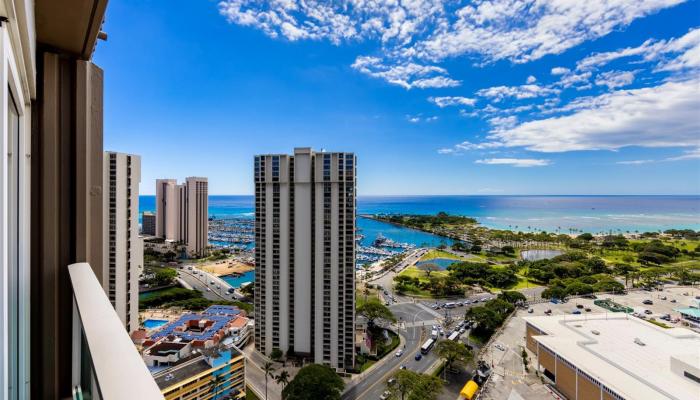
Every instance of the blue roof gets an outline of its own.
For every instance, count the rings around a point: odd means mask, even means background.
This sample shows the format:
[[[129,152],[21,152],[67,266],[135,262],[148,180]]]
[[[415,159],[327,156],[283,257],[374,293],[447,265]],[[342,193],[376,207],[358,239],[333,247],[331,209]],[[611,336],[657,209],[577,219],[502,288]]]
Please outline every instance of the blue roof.
[[[232,306],[223,306],[215,305],[209,307],[201,313],[188,313],[181,316],[176,320],[163,326],[159,331],[151,335],[151,339],[159,339],[166,336],[173,335],[188,341],[195,340],[209,340],[220,330],[240,314],[240,310]],[[175,330],[193,320],[207,320],[215,322],[211,326],[202,332],[182,331]]]
[[[212,305],[202,312],[203,314],[214,315],[225,315],[236,316],[241,313],[240,309],[234,306],[218,305]]]

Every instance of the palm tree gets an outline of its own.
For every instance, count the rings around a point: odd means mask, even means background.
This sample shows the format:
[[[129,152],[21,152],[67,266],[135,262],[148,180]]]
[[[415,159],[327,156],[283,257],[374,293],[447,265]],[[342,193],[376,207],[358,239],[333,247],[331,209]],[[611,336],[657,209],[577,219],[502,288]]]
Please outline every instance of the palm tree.
[[[216,400],[217,398],[220,387],[224,381],[224,377],[221,375],[217,375],[213,377],[213,378],[210,382],[211,389],[214,393],[213,400]]]
[[[275,380],[278,384],[282,385],[283,389],[284,389],[289,382],[289,377],[290,377],[289,373],[285,370],[282,370],[279,375],[275,376]]]
[[[265,374],[265,399],[267,400],[268,377],[273,377],[273,374],[272,374],[275,370],[272,363],[270,362],[266,362],[263,367],[263,371]]]

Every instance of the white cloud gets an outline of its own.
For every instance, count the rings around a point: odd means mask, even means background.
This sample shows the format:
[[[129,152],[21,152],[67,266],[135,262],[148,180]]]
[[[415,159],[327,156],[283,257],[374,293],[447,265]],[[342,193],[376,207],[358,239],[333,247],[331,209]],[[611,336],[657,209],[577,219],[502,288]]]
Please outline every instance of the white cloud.
[[[654,163],[655,161],[656,160],[644,159],[642,160],[630,160],[620,161],[616,162],[616,164],[627,165],[638,165],[650,163]]]
[[[610,89],[616,89],[616,88],[630,85],[635,79],[635,75],[637,71],[608,71],[598,75],[595,81],[596,85],[602,86],[606,86]]]
[[[449,106],[472,106],[476,103],[476,99],[458,96],[445,96],[441,97],[430,97],[428,100],[433,103],[442,108]]]
[[[525,84],[527,85],[513,86],[498,86],[482,89],[475,92],[479,96],[489,98],[496,102],[499,102],[507,98],[527,99],[559,94],[560,90],[534,84]]]
[[[437,120],[438,118],[437,116],[423,117],[423,116],[419,114],[420,115],[406,115],[406,120],[411,123],[428,122],[432,122]]]
[[[458,86],[460,82],[447,77],[447,71],[443,68],[432,65],[422,65],[414,63],[408,63],[400,65],[388,65],[383,63],[378,57],[359,56],[352,65],[353,68],[363,73],[376,78],[381,78],[392,84],[398,85],[407,89],[416,88],[437,88]]]
[[[561,152],[581,150],[614,150],[629,146],[656,147],[700,146],[700,120],[696,111],[700,109],[700,79],[676,82],[670,81],[655,87],[616,91],[595,97],[588,97],[581,100],[572,109],[576,110],[573,114],[526,122],[511,129],[494,132],[488,140],[509,147],[524,147],[530,150],[542,152]]]
[[[629,47],[608,52],[595,53],[583,59],[577,63],[577,69],[582,70],[587,70],[598,68],[618,59],[630,57],[640,57],[643,62],[658,62],[657,70],[676,71],[686,69],[691,69],[700,68],[700,28],[696,28],[691,30],[682,37],[668,40],[658,40],[650,39],[636,47]]]
[[[536,82],[537,80],[537,78],[535,76],[531,75],[527,77],[526,83],[528,84],[532,84]]]
[[[438,150],[438,154],[461,154],[476,150],[484,150],[496,148],[502,146],[501,144],[492,142],[474,143],[467,141],[465,141],[450,148],[443,148]]]
[[[567,88],[574,87],[579,90],[591,88],[592,86],[589,81],[592,75],[590,71],[579,73],[568,72],[568,69],[561,77],[559,81],[555,84],[565,89]]]
[[[570,72],[570,69],[562,67],[555,67],[551,69],[551,74],[557,76],[566,74]]]
[[[492,158],[488,159],[479,159],[474,162],[479,164],[498,165],[509,165],[521,168],[532,167],[547,166],[551,164],[550,160],[544,159],[531,159],[509,158]]]
[[[513,128],[517,124],[518,120],[516,116],[509,116],[507,117],[494,117],[488,120],[489,124],[493,127],[494,130],[501,130]]]
[[[700,147],[687,151],[683,154],[679,156],[671,157],[664,160],[666,161],[679,161],[693,159],[700,159]]]
[[[231,23],[255,28],[274,38],[285,38],[290,41],[305,40],[327,40],[334,44],[374,41],[378,46],[379,56],[384,59],[388,69],[405,66],[410,63],[422,64],[438,62],[450,57],[473,56],[477,65],[506,59],[516,63],[532,61],[551,54],[559,54],[586,41],[599,38],[628,25],[635,20],[681,3],[686,0],[648,0],[644,1],[614,0],[600,1],[542,0],[481,0],[467,3],[463,1],[431,0],[384,1],[368,0],[328,1],[322,0],[223,0],[218,3],[219,13]],[[421,77],[415,87],[442,87],[453,86],[457,83],[445,74],[439,76]],[[391,80],[391,75],[369,74],[384,79]],[[391,82],[406,87],[407,79]]]

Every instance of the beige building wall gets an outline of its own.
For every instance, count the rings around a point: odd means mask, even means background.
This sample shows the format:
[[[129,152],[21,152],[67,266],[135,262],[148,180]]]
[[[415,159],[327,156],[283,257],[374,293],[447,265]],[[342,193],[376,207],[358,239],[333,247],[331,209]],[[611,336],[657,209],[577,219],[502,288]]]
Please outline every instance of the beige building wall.
[[[138,231],[138,218],[140,171],[140,156],[105,151],[104,158],[103,179],[105,190],[103,198],[104,221],[103,286],[118,315],[128,332],[138,329],[138,282],[143,266],[143,243]]]
[[[348,369],[354,365],[355,213],[355,156],[351,153],[317,153],[308,148],[297,148],[293,155],[262,155],[255,158],[256,230],[256,327],[255,340],[257,349],[267,355],[276,347],[284,352],[291,351],[314,362],[340,369]]]
[[[179,212],[179,200],[177,190],[177,181],[174,179],[158,179],[156,182],[156,236],[168,240],[179,241],[179,220],[178,216]]]
[[[184,207],[186,215],[184,219],[185,223],[184,232],[187,245],[187,250],[189,254],[205,255],[204,254],[208,245],[208,183],[207,178],[201,177],[187,177],[185,185],[186,189],[186,206]]]

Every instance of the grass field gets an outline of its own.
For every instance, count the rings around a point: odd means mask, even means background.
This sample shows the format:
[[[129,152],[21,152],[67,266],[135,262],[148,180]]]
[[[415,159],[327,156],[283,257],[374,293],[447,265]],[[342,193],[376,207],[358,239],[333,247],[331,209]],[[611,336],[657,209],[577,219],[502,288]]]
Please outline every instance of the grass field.
[[[163,294],[167,294],[174,291],[176,289],[181,289],[176,287],[170,287],[172,288],[161,289],[148,292],[139,294],[139,300],[147,300],[156,296],[162,295]]]
[[[427,252],[419,261],[424,261],[441,258],[444,259],[459,260],[466,261],[466,259],[457,255],[445,251],[434,249]]]

